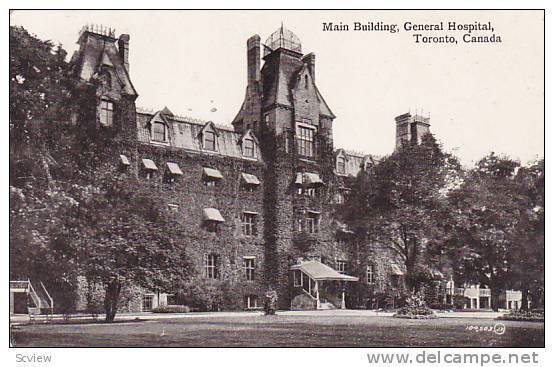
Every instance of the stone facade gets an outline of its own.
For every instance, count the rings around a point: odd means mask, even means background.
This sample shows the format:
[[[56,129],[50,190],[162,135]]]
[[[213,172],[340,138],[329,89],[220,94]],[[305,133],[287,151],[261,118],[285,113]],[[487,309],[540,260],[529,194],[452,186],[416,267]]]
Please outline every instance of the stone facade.
[[[187,229],[188,235],[182,241],[184,250],[192,260],[195,275],[192,282],[224,290],[222,308],[235,309],[259,307],[264,294],[270,288],[278,291],[280,308],[289,308],[298,291],[291,284],[290,266],[304,259],[316,259],[340,271],[359,277],[359,283],[347,285],[347,307],[363,307],[372,293],[394,291],[402,286],[403,261],[386,246],[378,244],[356,244],[347,228],[336,219],[335,210],[343,203],[355,176],[375,163],[376,157],[334,149],[332,134],[334,115],[316,85],[314,53],[303,55],[298,37],[281,26],[266,42],[262,68],[260,36],[256,35],[247,40],[247,85],[245,99],[231,127],[174,115],[167,107],[155,113],[135,108],[138,95],[131,82],[129,58],[130,36],[122,35],[118,40],[111,34],[100,34],[84,28],[79,40],[80,48],[72,58],[72,66],[85,85],[93,90],[90,109],[96,108],[94,122],[78,121],[96,128],[113,130],[120,157],[111,157],[104,168],[120,175],[138,177],[160,201],[167,203],[168,215],[174,215]],[[162,305],[167,297],[143,289],[145,295],[155,294],[155,305]],[[127,308],[133,311],[140,309],[136,302],[130,302]],[[307,299],[297,303],[311,304]]]

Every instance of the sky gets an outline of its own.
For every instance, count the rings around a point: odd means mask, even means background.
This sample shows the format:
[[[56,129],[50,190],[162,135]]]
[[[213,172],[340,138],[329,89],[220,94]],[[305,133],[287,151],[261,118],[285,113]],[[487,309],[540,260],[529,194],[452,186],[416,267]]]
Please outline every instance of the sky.
[[[508,155],[525,163],[544,156],[544,85],[543,14],[535,11],[213,11],[16,11],[11,14],[11,25],[20,25],[39,38],[61,44],[71,55],[75,49],[79,31],[84,24],[100,24],[117,29],[115,34],[130,33],[130,75],[138,94],[137,106],[157,110],[166,106],[174,113],[230,125],[245,96],[246,78],[246,39],[258,33],[263,41],[282,24],[301,38],[303,53],[315,52],[316,57],[316,84],[336,117],[333,129],[335,147],[378,155],[391,154],[395,143],[395,116],[409,112],[430,116],[431,130],[446,150],[458,156],[464,165],[470,166],[490,152]],[[406,21],[418,24],[491,22],[502,43],[466,44],[461,39],[464,32],[437,31],[431,35],[456,35],[459,44],[415,44],[412,32],[324,32],[322,22],[351,24],[356,21],[403,25]]]

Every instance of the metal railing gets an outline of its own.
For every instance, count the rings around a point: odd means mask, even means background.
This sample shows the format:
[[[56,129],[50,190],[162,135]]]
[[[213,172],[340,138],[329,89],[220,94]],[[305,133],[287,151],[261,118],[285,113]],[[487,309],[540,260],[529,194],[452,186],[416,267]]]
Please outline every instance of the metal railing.
[[[38,296],[31,283],[29,279],[28,281],[29,287],[29,293],[36,307],[36,308],[41,309],[41,302],[39,297]]]
[[[52,298],[46,289],[43,283],[44,282],[40,282],[42,288],[45,294],[48,298],[50,302],[49,305],[49,307],[51,311],[52,314],[53,312],[53,300]]]

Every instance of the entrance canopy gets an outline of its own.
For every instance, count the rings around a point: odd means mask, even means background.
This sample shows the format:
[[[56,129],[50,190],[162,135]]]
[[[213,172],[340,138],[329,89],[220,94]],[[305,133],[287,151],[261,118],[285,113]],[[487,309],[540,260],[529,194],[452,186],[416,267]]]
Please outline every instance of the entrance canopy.
[[[299,270],[306,274],[314,280],[327,280],[350,281],[358,281],[359,278],[342,274],[338,272],[330,267],[318,261],[308,261],[300,264],[291,266],[290,270]]]

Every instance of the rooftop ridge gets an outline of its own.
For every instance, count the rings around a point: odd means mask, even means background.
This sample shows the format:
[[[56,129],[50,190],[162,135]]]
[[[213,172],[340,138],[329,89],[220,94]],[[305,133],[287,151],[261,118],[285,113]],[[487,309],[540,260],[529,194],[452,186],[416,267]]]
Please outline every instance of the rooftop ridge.
[[[86,24],[86,25],[82,27],[79,33],[79,36],[86,32],[97,34],[108,37],[115,38],[115,33],[116,33],[114,28],[108,27],[101,24]]]
[[[190,123],[200,125],[204,125],[210,121],[214,124],[216,128],[232,132],[235,132],[234,127],[231,125],[216,123],[210,120],[203,119],[190,116],[183,115],[173,114],[172,118],[177,121],[182,122]],[[137,106],[136,109],[137,113],[147,114],[152,115],[156,114],[159,111],[149,108],[141,107]]]

